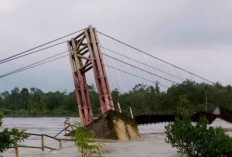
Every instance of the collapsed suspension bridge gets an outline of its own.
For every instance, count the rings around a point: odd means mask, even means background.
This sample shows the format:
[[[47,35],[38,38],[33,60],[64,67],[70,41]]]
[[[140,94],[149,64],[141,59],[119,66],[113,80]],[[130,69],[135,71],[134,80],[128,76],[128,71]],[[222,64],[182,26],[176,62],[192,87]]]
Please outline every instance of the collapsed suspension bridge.
[[[49,63],[66,58],[70,58],[73,71],[73,75],[79,107],[79,111],[83,124],[89,124],[92,120],[91,102],[89,100],[88,91],[84,91],[88,85],[93,85],[98,91],[102,114],[103,114],[109,110],[114,110],[114,105],[112,100],[111,91],[116,89],[123,93],[128,91],[138,84],[154,85],[158,84],[162,90],[165,90],[171,86],[182,82],[185,80],[191,80],[197,82],[204,82],[214,84],[214,82],[205,78],[185,69],[154,56],[153,53],[148,53],[103,33],[91,27],[79,30],[35,47],[0,60],[0,65],[6,64],[25,57],[35,55],[39,55],[46,51],[52,51],[51,56],[45,58],[40,60],[36,60],[35,62],[0,75],[0,78],[2,78]],[[83,87],[79,87],[82,83]],[[70,41],[70,36],[73,37]],[[79,90],[84,90],[82,91],[78,93]],[[68,51],[67,48],[67,42],[68,44]]]

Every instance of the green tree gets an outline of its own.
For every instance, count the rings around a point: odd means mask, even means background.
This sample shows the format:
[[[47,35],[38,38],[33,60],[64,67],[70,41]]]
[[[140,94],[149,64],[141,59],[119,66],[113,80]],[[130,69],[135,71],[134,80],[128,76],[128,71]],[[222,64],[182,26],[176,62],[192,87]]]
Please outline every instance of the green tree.
[[[180,113],[182,113],[182,119],[177,118],[174,123],[169,123],[166,127],[165,125],[166,130],[165,132],[167,136],[166,142],[170,143],[172,146],[177,148],[179,152],[184,154],[185,153],[189,155],[189,156],[204,157],[221,157],[232,156],[232,141],[230,137],[225,133],[225,129],[219,127],[215,128],[211,127],[207,127],[208,122],[206,118],[202,118],[196,125],[192,124],[192,121],[190,117],[192,113],[188,110],[184,110]]]
[[[22,106],[23,109],[28,109],[29,101],[30,97],[29,99],[29,92],[27,88],[23,88],[20,93],[21,96]]]
[[[44,111],[46,108],[45,104],[40,95],[39,94],[35,94],[32,96],[31,97],[29,104],[29,110],[31,110]]]

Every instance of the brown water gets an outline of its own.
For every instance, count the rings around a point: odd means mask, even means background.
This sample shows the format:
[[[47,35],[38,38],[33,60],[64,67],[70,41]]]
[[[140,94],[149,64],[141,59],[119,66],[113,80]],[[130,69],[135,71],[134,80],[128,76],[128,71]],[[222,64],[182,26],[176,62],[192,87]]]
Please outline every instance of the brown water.
[[[135,151],[138,157],[140,152],[136,152],[136,150],[146,149],[146,156],[153,156],[156,151],[157,156],[179,156],[173,148],[168,144],[164,142],[165,136],[164,132],[165,130],[164,126],[169,123],[155,123],[157,124],[143,125],[139,126],[139,130],[140,134],[143,134],[141,140],[135,141],[133,142],[106,144],[106,148],[108,148],[110,153],[109,153],[104,156],[118,156],[118,152],[122,157],[128,155],[127,152],[130,154]],[[12,128],[14,127],[27,132],[34,133],[47,134],[53,136],[55,135],[64,128],[63,122],[65,121],[65,118],[55,117],[52,118],[48,117],[42,118],[4,118],[3,127],[6,128]],[[76,154],[77,150],[74,146],[73,142],[71,142],[71,148],[65,148],[60,151],[48,152],[44,152],[44,154],[41,150],[29,149],[24,149],[20,148],[20,152],[21,156],[30,157],[35,155],[39,157],[44,157],[48,156],[61,157],[65,156],[72,157],[69,152],[73,152],[73,156],[79,156]],[[27,140],[25,140],[24,145],[39,146],[41,145],[40,137],[32,136]],[[210,125],[214,127],[220,126],[225,128],[232,129],[232,124],[224,121],[220,119],[217,119]],[[49,138],[45,138],[45,145],[50,146],[54,148],[59,148],[58,142],[53,140]],[[14,149],[10,149],[5,153],[0,155],[7,157],[15,157]],[[71,118],[70,121],[72,123],[81,121],[79,118]],[[149,147],[151,145],[155,145],[155,149]],[[232,136],[231,132],[226,132],[231,136]],[[129,151],[124,152],[126,147]],[[160,134],[149,134],[151,133],[162,133]],[[63,138],[63,134],[58,136]]]
[[[47,134],[53,136],[54,136],[64,128],[64,121],[67,119],[64,117],[45,117],[41,118],[4,118],[3,123],[3,128],[17,128],[21,130],[25,130],[25,131],[30,133]],[[41,137],[35,136],[31,136],[23,142],[21,144],[25,145],[36,146],[41,146]],[[52,139],[48,138],[45,137],[45,143],[48,147],[51,143],[57,142]],[[80,119],[76,117],[74,118],[70,118],[70,121],[71,123],[80,122]],[[0,154],[0,157],[2,156],[6,157],[8,156],[7,153],[3,153],[5,154]],[[63,138],[63,134],[61,134],[57,137]]]

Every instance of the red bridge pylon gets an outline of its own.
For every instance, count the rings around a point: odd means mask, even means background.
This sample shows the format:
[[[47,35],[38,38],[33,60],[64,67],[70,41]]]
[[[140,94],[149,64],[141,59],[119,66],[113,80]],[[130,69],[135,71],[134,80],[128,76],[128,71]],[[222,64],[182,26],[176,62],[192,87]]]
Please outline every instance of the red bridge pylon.
[[[96,29],[90,26],[78,35],[67,42],[70,56],[70,60],[72,69],[73,77],[75,88],[78,106],[80,118],[83,125],[87,125],[93,121],[93,116],[91,104],[89,95],[88,91],[88,87],[85,73],[89,71],[89,70],[93,68],[94,76],[97,88],[98,96],[99,96],[100,106],[102,114],[110,110],[114,110],[114,106],[107,76],[101,52],[101,49],[99,45],[99,41]]]

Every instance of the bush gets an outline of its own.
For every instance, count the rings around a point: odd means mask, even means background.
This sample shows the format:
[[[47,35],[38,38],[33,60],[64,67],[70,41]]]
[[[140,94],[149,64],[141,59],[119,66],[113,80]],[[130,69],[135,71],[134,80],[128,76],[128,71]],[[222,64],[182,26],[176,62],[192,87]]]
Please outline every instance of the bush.
[[[166,142],[171,143],[172,147],[176,147],[180,153],[185,153],[189,155],[190,156],[217,157],[232,156],[232,142],[231,138],[227,135],[225,133],[225,129],[224,129],[220,127],[215,128],[211,127],[207,127],[208,122],[206,118],[202,118],[196,125],[193,125],[190,116],[190,112],[185,110],[186,111],[182,111],[182,119],[176,118],[175,122],[171,123],[166,126],[165,125],[166,130],[165,132],[167,136]]]
[[[82,156],[91,156],[93,154],[97,154],[95,155],[101,156],[103,152],[102,147],[103,146],[99,143],[94,142],[93,138],[94,136],[94,134],[90,133],[86,133],[86,131],[85,131],[83,126],[82,128],[80,123],[77,123],[78,127],[72,135],[73,136],[75,137],[76,143],[77,146],[79,151],[81,152]]]
[[[4,152],[5,150],[10,148],[10,147],[14,146],[15,142],[15,140],[19,141],[23,141],[24,139],[29,137],[29,135],[22,131],[17,130],[19,129],[14,128],[10,130],[9,131],[6,127],[1,133],[0,131],[0,153]],[[2,126],[2,122],[3,114],[4,113],[0,112],[0,127]]]

